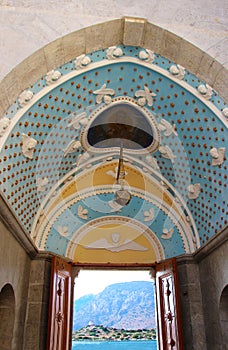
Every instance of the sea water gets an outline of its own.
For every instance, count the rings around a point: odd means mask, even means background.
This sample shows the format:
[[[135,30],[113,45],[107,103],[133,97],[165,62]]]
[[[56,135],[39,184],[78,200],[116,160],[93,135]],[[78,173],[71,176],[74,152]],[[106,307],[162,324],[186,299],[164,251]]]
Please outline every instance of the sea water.
[[[91,341],[93,342],[85,341],[73,341],[72,344],[72,350],[157,350],[157,342],[156,340],[152,341],[142,341],[138,340],[136,341],[101,341],[103,342],[97,341]]]

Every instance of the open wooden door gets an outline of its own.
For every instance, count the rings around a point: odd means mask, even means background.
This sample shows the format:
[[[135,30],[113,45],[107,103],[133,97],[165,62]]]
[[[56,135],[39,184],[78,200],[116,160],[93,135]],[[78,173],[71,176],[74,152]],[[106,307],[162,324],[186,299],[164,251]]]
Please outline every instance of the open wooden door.
[[[50,288],[49,320],[47,343],[47,350],[69,350],[70,334],[71,305],[71,264],[70,264],[58,257],[54,257],[52,263],[51,283]]]
[[[160,263],[156,264],[156,290],[157,306],[158,326],[158,330],[159,350],[183,350],[183,346],[181,324],[179,298],[177,275],[176,258],[170,259]]]

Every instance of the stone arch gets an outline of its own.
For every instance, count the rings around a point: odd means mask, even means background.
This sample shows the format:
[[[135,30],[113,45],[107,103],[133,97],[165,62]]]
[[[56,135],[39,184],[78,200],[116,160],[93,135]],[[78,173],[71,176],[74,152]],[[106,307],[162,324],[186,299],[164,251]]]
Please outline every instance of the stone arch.
[[[14,326],[15,316],[15,298],[14,291],[11,285],[10,284],[6,284],[2,289],[0,293],[0,317],[1,321],[0,334],[0,339],[1,349],[3,350],[7,350],[11,349],[12,343]]]
[[[196,46],[180,37],[159,26],[153,24],[142,18],[134,18],[124,17],[122,18],[113,20],[91,26],[68,34],[48,44],[34,53],[19,64],[1,81],[0,86],[1,95],[0,100],[1,109],[4,113],[16,99],[22,91],[26,89],[37,81],[40,77],[45,75],[51,70],[71,60],[78,56],[101,49],[120,44],[144,47],[157,53],[183,66],[192,73],[197,75],[198,78],[203,80],[217,91],[226,101],[227,97],[226,79],[227,75],[227,68]]]
[[[221,329],[222,341],[222,345],[224,346],[224,350],[228,343],[228,285],[226,285],[221,294],[220,302],[219,307],[219,313]]]

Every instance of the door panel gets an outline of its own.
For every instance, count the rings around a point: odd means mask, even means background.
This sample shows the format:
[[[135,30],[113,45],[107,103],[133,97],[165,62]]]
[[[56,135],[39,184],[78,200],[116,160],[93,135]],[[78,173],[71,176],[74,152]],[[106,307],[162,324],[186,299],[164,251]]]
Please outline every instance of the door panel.
[[[157,305],[158,327],[158,334],[160,350],[183,350],[182,334],[181,329],[180,306],[179,301],[179,297],[177,275],[176,259],[170,259],[156,265],[156,291]]]
[[[50,293],[49,318],[48,336],[47,343],[47,350],[68,350],[69,348],[70,323],[71,303],[71,265],[58,257],[54,257],[52,263],[52,267]]]

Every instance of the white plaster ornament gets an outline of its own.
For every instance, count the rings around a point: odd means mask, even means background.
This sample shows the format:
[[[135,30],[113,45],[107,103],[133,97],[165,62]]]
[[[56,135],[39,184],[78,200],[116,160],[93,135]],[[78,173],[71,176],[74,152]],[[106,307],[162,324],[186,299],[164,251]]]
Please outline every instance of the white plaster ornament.
[[[2,137],[6,131],[10,124],[10,122],[11,122],[9,118],[5,117],[1,118],[3,119],[0,119],[0,137]]]
[[[60,235],[64,237],[68,237],[70,234],[68,230],[68,226],[64,226],[58,225],[58,231]]]
[[[151,221],[154,217],[154,209],[152,208],[150,208],[149,211],[144,211],[144,222],[146,222]]]
[[[46,78],[46,82],[48,86],[53,84],[60,79],[61,75],[61,72],[57,71],[59,70],[54,71],[56,70],[51,70],[51,71],[47,73]]]
[[[144,251],[148,250],[149,249],[145,247],[128,238],[122,238],[120,233],[116,232],[115,232],[111,234],[109,239],[105,237],[99,239],[92,242],[88,245],[85,245],[84,248],[91,249],[105,249],[112,252],[118,252],[127,250]]]
[[[34,95],[32,91],[28,90],[23,91],[20,95],[19,94],[18,100],[20,107],[23,107],[28,104],[33,97],[33,95]]]
[[[147,155],[145,159],[148,164],[155,170],[158,170],[159,168],[158,164],[157,159],[149,155]]]
[[[223,109],[222,112],[225,117],[228,118],[228,107],[227,107]]]
[[[200,193],[201,186],[200,183],[195,183],[197,184],[190,184],[188,187],[188,198],[190,199],[194,199],[198,198],[198,197]]]
[[[37,180],[37,192],[44,192],[45,188],[45,187],[48,183],[49,181],[47,177],[43,178],[45,179],[39,178]]]
[[[153,63],[155,56],[154,57],[154,52],[150,50],[146,49],[145,50],[141,50],[139,53],[139,58],[143,61],[151,64],[152,63]]]
[[[200,85],[199,85],[197,89],[200,94],[207,100],[208,100],[212,97],[213,93],[213,89],[207,84],[206,85],[202,84]]]
[[[68,145],[66,149],[62,150],[64,151],[64,156],[65,158],[68,154],[73,153],[78,150],[81,146],[81,142],[76,140],[72,140]]]
[[[25,134],[22,134],[22,152],[25,157],[31,159],[33,159],[33,157],[36,145],[37,145],[37,141],[34,139]]]
[[[87,220],[88,218],[88,211],[87,209],[83,209],[82,205],[79,205],[78,208],[78,217],[84,220]]]
[[[75,130],[79,130],[81,126],[86,126],[88,123],[87,114],[88,113],[84,112],[77,115],[75,112],[73,115],[70,122],[68,123],[67,127],[69,127],[73,126]]]
[[[210,154],[212,157],[212,166],[220,166],[225,160],[225,154],[226,148],[218,148],[218,149],[214,147],[210,150]]]
[[[160,145],[159,150],[162,156],[163,157],[171,160],[172,163],[174,163],[176,157],[173,152],[169,147],[170,146],[164,145],[166,146],[161,146]]]
[[[106,52],[106,55],[109,60],[116,59],[120,58],[119,57],[123,56],[123,53],[122,49],[115,46],[111,46],[113,47],[109,47]]]
[[[89,159],[90,156],[88,152],[86,152],[84,153],[79,155],[77,161],[76,165],[78,166],[85,162]]]
[[[111,209],[113,209],[113,211],[117,212],[121,210],[121,209],[124,207],[115,201],[109,201],[108,203]]]
[[[181,80],[184,78],[185,72],[185,68],[178,64],[176,65],[172,65],[169,69],[169,71],[172,75]]]
[[[173,125],[169,123],[169,122],[164,119],[162,119],[160,123],[158,125],[158,129],[161,131],[163,131],[164,136],[168,136],[167,137],[173,134],[176,136],[177,136],[177,132],[175,130],[175,124]]]
[[[141,107],[145,106],[147,103],[149,107],[153,105],[153,97],[157,96],[156,95],[155,93],[151,92],[147,86],[144,86],[144,90],[139,90],[135,92],[135,96],[139,98],[137,102]]]
[[[91,61],[90,57],[89,57],[84,54],[79,56],[78,56],[74,62],[76,69],[82,69],[89,65],[91,62]]]
[[[166,228],[163,229],[163,235],[162,233],[161,238],[167,240],[167,239],[171,239],[173,235],[174,231],[174,228],[169,229],[169,230]]]
[[[104,85],[99,89],[93,92],[93,94],[97,95],[96,98],[96,103],[99,104],[102,102],[102,99],[106,105],[110,104],[112,100],[111,96],[115,95],[115,91],[113,89],[107,88],[106,89],[106,84],[102,84]]]

